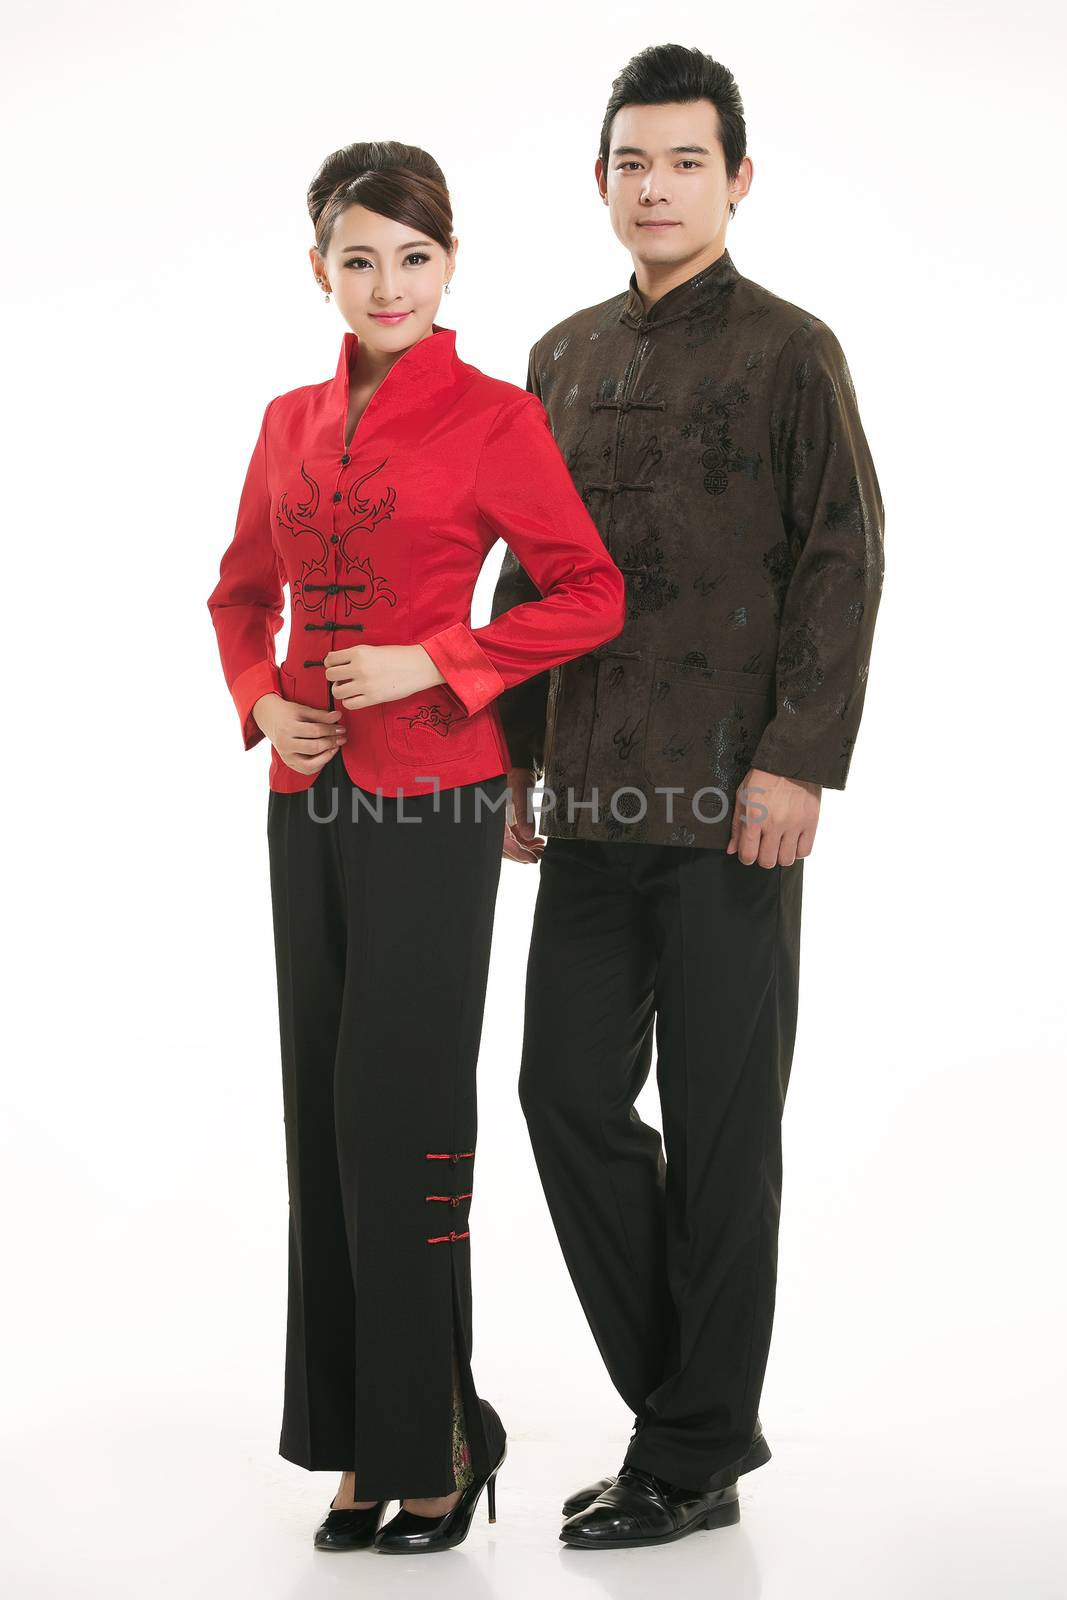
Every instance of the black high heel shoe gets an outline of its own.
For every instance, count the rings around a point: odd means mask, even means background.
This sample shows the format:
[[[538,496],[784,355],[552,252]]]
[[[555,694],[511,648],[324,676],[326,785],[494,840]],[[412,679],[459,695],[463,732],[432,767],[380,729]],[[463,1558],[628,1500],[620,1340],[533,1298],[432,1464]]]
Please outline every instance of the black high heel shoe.
[[[488,1519],[491,1524],[496,1522],[496,1475],[507,1454],[506,1441],[495,1465],[485,1477],[473,1481],[461,1494],[453,1508],[437,1518],[426,1517],[401,1508],[397,1514],[380,1528],[373,1542],[374,1549],[386,1553],[420,1553],[453,1548],[462,1542],[469,1532],[475,1509],[483,1490],[488,1489]]]
[[[355,1508],[334,1509],[332,1501],[325,1519],[316,1530],[314,1537],[314,1548],[332,1550],[345,1550],[370,1547],[375,1539],[387,1501],[381,1500],[371,1507],[359,1509]]]

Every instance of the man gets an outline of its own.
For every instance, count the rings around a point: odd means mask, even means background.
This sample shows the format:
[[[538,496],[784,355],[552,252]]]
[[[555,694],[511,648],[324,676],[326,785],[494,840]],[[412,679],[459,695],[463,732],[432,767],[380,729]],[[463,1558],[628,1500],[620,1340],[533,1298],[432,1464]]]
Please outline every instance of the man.
[[[628,585],[627,624],[615,640],[502,696],[514,814],[504,853],[540,865],[528,974],[520,1095],[548,1205],[577,1292],[612,1381],[636,1417],[621,1470],[567,1500],[561,1539],[593,1549],[656,1543],[738,1520],[738,1476],[770,1458],[757,1415],[773,1320],[781,1181],[781,1121],[796,1032],[803,863],[814,845],[822,787],[844,789],[862,708],[883,575],[882,500],[843,351],[827,324],[741,275],[724,247],[727,223],[753,181],[740,96],[730,71],[698,51],[670,44],[641,51],[612,85],[595,169],[601,199],[635,266],[627,290],[556,325],[532,346],[527,386],[541,398],[572,475]],[[493,617],[539,594],[509,550],[493,602]],[[650,1069],[655,1037],[664,1140],[633,1109]],[[544,775],[543,840],[535,835],[529,796]]]

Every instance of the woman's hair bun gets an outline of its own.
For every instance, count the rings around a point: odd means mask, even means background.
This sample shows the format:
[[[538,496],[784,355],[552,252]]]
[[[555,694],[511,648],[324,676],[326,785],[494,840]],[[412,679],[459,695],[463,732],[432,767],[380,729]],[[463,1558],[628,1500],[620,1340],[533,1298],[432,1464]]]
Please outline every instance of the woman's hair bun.
[[[442,169],[432,156],[419,147],[396,141],[367,141],[349,144],[335,151],[325,159],[316,173],[307,191],[307,205],[312,224],[316,226],[327,202],[349,184],[369,173],[391,171],[406,172],[438,184],[447,196],[447,187]]]
[[[419,230],[449,253],[453,249],[451,202],[441,167],[427,152],[418,147],[394,141],[374,141],[351,144],[332,153],[321,165],[308,189],[307,202],[319,255],[325,257],[337,218],[354,203]]]

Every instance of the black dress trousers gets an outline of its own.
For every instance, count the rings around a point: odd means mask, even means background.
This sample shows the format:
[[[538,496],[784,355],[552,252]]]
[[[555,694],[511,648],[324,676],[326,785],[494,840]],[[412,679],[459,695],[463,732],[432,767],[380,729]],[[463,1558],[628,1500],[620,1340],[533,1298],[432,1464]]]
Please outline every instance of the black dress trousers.
[[[476,1072],[505,821],[506,775],[420,796],[381,796],[353,785],[338,751],[305,792],[269,794],[267,826],[276,949],[289,1207],[289,1281],[281,1456],[308,1469],[354,1470],[359,1499],[437,1496],[455,1488],[452,1451],[453,1357],[458,1367],[472,1467],[481,1476],[498,1461],[505,1437],[500,1419],[474,1386],[470,1241],[477,1127]]]
[[[625,1459],[682,1487],[697,1488],[745,1455],[755,1430],[773,1318],[782,1173],[781,1124],[797,1022],[803,860],[767,869],[714,849],[549,838],[542,855],[528,971],[520,1095],[545,1195],[570,1273],[609,1375],[638,1422]],[[654,1039],[664,1136],[641,1120],[633,1104],[651,1069]]]

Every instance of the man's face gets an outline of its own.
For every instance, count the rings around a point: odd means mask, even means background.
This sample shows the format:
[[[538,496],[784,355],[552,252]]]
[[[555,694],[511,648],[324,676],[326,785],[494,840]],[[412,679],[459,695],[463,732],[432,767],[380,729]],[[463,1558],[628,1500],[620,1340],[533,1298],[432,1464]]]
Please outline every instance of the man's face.
[[[607,167],[595,163],[600,193],[607,203],[614,232],[635,259],[650,267],[665,267],[692,259],[724,239],[731,201],[746,193],[752,170],[747,156],[734,183],[728,182],[718,127],[718,112],[709,100],[623,108],[613,118]]]

